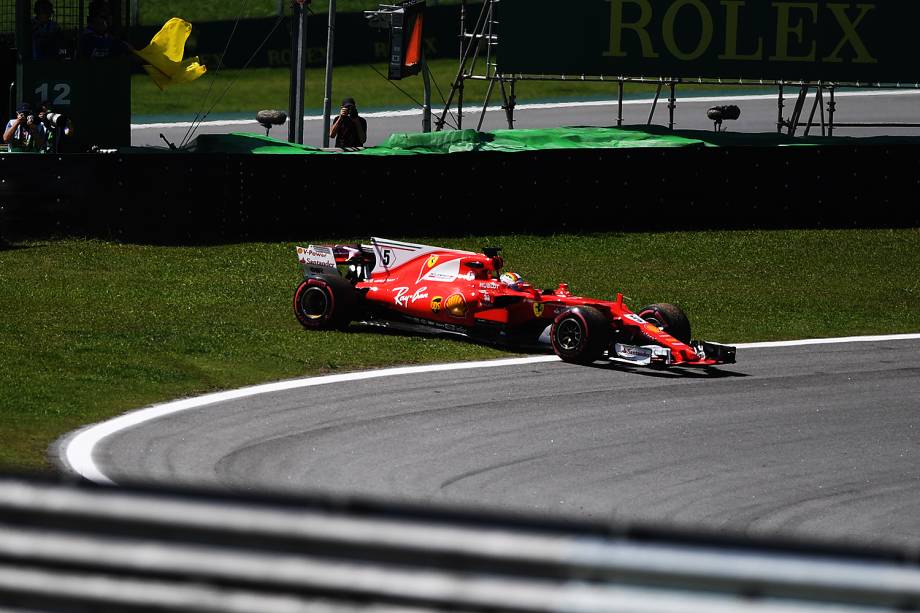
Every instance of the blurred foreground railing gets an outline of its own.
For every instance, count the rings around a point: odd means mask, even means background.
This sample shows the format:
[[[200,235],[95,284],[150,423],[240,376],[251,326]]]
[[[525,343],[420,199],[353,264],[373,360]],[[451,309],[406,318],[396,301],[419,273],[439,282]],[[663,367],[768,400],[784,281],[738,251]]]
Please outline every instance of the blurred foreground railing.
[[[686,534],[678,532],[467,513],[328,498],[305,499],[238,497],[223,493],[67,484],[0,477],[0,609],[39,611],[413,611],[702,611],[859,611],[920,609],[920,567],[915,550],[867,550]]]

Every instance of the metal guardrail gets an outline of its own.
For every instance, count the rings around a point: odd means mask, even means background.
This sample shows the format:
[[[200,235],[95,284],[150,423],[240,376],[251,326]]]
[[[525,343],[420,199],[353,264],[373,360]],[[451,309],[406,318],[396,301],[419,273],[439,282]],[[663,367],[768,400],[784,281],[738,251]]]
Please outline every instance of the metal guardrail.
[[[916,551],[871,551],[685,534],[663,531],[457,512],[335,499],[240,498],[224,493],[108,487],[0,477],[0,605],[34,611],[309,611],[315,613],[350,611],[491,611],[538,612],[561,611],[714,612],[744,610],[772,612],[920,610],[920,565]]]

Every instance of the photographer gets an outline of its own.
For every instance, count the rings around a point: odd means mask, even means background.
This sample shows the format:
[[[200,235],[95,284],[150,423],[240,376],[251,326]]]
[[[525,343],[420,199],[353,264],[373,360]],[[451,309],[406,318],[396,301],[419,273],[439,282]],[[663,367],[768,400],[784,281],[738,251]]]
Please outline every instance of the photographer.
[[[3,136],[3,142],[8,144],[11,151],[40,151],[46,146],[47,132],[44,122],[44,116],[34,113],[30,104],[23,102],[16,106],[16,117],[7,123]]]
[[[45,145],[42,151],[44,152],[59,153],[64,151],[64,145],[67,139],[72,133],[73,129],[73,125],[70,119],[63,114],[56,112],[50,108],[48,102],[42,102],[39,106],[37,116],[39,121],[43,124],[45,131]]]
[[[359,116],[354,98],[347,98],[343,101],[340,113],[331,126],[329,136],[335,138],[335,148],[347,148],[362,147],[366,141],[367,123],[365,119]]]

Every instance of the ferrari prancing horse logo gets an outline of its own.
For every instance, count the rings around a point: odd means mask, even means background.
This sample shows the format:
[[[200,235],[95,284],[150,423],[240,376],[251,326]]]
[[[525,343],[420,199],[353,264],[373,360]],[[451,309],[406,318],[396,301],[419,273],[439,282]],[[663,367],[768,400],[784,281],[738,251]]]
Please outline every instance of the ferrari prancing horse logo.
[[[537,302],[533,303],[533,310],[534,316],[538,318],[542,316],[545,308],[544,304]]]

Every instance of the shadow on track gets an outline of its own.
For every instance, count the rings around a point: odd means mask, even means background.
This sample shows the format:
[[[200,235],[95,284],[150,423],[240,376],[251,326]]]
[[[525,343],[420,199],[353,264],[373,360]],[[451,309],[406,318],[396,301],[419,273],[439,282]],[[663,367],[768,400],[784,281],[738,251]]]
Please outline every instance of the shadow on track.
[[[517,346],[476,339],[452,332],[436,330],[428,331],[414,330],[410,331],[365,323],[356,322],[343,331],[349,334],[363,334],[374,333],[392,336],[415,337],[423,338],[430,337],[443,338],[464,343],[488,347],[505,352],[510,356],[533,355],[553,355],[549,345]],[[648,377],[669,379],[680,378],[690,379],[694,378],[711,379],[734,377],[748,377],[750,374],[726,370],[716,367],[682,367],[678,366],[662,367],[637,366],[620,362],[607,361],[609,362],[596,362],[585,367],[620,371]]]
[[[620,362],[596,362],[586,367],[592,368],[621,371],[647,377],[668,379],[683,378],[690,379],[694,378],[707,379],[714,379],[736,377],[747,377],[752,375],[744,373],[723,369],[719,367],[687,367],[675,366],[655,367],[632,365]]]

